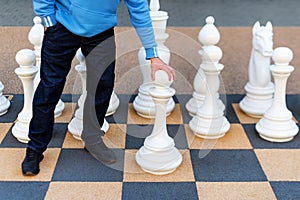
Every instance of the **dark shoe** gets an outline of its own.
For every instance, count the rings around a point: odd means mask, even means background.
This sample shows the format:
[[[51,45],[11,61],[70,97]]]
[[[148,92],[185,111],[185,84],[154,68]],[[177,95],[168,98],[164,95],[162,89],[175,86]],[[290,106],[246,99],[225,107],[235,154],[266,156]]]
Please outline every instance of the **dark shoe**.
[[[113,151],[106,146],[103,141],[100,142],[95,144],[89,145],[91,144],[85,144],[84,150],[85,150],[91,154],[94,158],[101,162],[105,164],[112,164],[116,162],[116,157]]]
[[[44,158],[43,154],[40,153],[32,149],[28,148],[26,150],[26,155],[24,160],[22,163],[22,171],[23,175],[28,176],[33,176],[38,174],[40,170],[39,168],[39,164],[43,159]]]

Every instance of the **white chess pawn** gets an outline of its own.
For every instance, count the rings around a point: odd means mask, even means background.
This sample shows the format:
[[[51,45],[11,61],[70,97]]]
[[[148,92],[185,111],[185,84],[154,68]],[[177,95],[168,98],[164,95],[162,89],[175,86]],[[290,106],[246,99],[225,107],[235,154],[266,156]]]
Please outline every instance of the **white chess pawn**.
[[[71,120],[68,126],[68,129],[75,139],[81,140],[81,136],[83,128],[83,109],[87,91],[86,90],[86,67],[85,58],[82,53],[81,49],[78,49],[76,55],[76,56],[79,61],[81,63],[75,66],[75,70],[80,74],[82,86],[82,93],[78,101],[78,108],[75,112],[74,118]],[[109,125],[107,121],[104,119],[104,121],[103,125],[101,129],[105,132],[109,129]]]
[[[225,133],[230,129],[230,125],[224,114],[223,110],[218,106],[218,97],[216,89],[216,84],[218,83],[217,78],[220,72],[224,67],[219,61],[222,56],[222,52],[220,48],[216,46],[207,46],[203,52],[203,57],[207,62],[200,65],[203,70],[206,77],[207,85],[207,89],[205,99],[203,104],[197,111],[197,113],[188,124],[195,135],[202,138],[213,139],[219,138],[225,135]]]
[[[275,49],[272,57],[275,64],[270,67],[270,69],[274,78],[275,85],[275,89],[274,100],[272,105],[265,113],[262,119],[257,123],[255,127],[260,136],[264,139],[273,142],[287,142],[293,139],[297,134],[299,130],[298,126],[296,124],[292,119],[292,113],[288,109],[286,105],[286,86],[287,80],[290,75],[293,71],[294,67],[289,65],[289,63],[292,59],[293,55],[292,51],[288,48],[284,47],[280,47]]]
[[[10,106],[10,101],[6,98],[5,97],[4,95],[3,97],[3,92],[4,86],[0,80],[0,116],[5,115],[3,114],[7,113],[8,109]]]
[[[33,18],[34,25],[31,29],[28,35],[28,38],[31,44],[35,45],[34,46],[35,51],[34,52],[36,56],[36,59],[35,66],[38,67],[38,72],[34,80],[34,89],[35,91],[40,81],[40,71],[41,55],[41,51],[44,34],[44,26],[42,25],[42,21],[40,17],[37,16]],[[55,118],[59,117],[62,113],[65,107],[65,106],[61,99],[58,102],[54,111],[54,116]]]
[[[256,22],[253,28],[252,33],[253,37],[252,42],[253,47],[252,50],[249,65],[249,82],[245,85],[246,95],[242,100],[239,105],[241,109],[247,114],[253,117],[261,118],[268,108],[272,105],[274,89],[274,85],[271,81],[270,66],[270,59],[272,55],[273,47],[273,30],[272,25],[269,21],[265,26],[260,26],[260,22]]]
[[[30,42],[34,47],[34,52],[36,57],[36,61],[35,65],[40,71],[41,54],[41,50],[44,34],[44,26],[42,25],[42,21],[40,17],[36,16],[33,20],[34,24],[30,31],[29,30],[28,39]],[[34,80],[34,85],[35,89],[37,88],[38,84],[40,81],[40,72],[39,70]]]
[[[145,56],[146,57],[144,48],[141,48],[138,54],[140,67],[143,77],[143,82],[139,88],[138,95],[133,102],[133,106],[137,113],[139,115],[146,118],[155,118],[155,105],[149,92],[150,88],[153,87],[153,82],[151,79],[151,64],[149,60],[145,60]],[[159,10],[159,0],[150,0],[150,14],[154,30],[155,37],[157,44],[157,49],[159,57],[166,63],[169,64],[170,58],[170,51],[167,46],[163,43],[168,39],[169,35],[166,32],[166,27],[168,18],[168,13],[164,11]],[[167,116],[171,113],[175,107],[175,103],[173,99],[174,98],[170,98],[167,104]]]
[[[144,171],[154,174],[158,175],[162,175],[171,173],[181,164],[182,160],[182,156],[178,150],[175,146],[174,140],[168,135],[166,125],[166,106],[169,100],[169,98],[175,94],[175,90],[172,88],[170,86],[172,82],[168,80],[168,76],[165,71],[160,70],[155,73],[156,79],[153,86],[150,90],[150,95],[152,96],[156,106],[155,121],[152,133],[145,139],[144,144],[139,150],[136,155],[136,161]]]
[[[15,72],[21,80],[23,85],[24,93],[24,105],[22,110],[18,115],[17,121],[14,125],[12,129],[12,133],[17,139],[18,140],[23,143],[27,143],[29,140],[28,136],[29,128],[29,124],[32,117],[32,105],[34,90],[34,78],[38,71],[37,67],[33,65],[35,61],[35,55],[33,51],[28,49],[24,49],[19,51],[16,55],[16,59],[17,63],[21,66],[19,68],[15,69]]]
[[[198,109],[200,108],[204,101],[206,92],[206,80],[205,75],[201,67],[200,67],[194,79],[193,85],[194,87],[194,91],[192,97],[186,104],[186,108],[191,116],[195,116]],[[203,63],[207,62],[203,58],[203,49],[207,46],[215,45],[219,42],[220,38],[220,34],[218,30],[214,24],[215,20],[212,16],[210,16],[206,18],[206,24],[200,31],[198,35],[199,42],[201,43],[202,47],[202,48],[199,52],[200,57],[201,55],[202,63]],[[222,101],[218,99],[218,103],[221,109],[225,110],[225,107]],[[216,85],[216,90],[220,89],[219,88],[219,78],[217,79],[218,83]]]

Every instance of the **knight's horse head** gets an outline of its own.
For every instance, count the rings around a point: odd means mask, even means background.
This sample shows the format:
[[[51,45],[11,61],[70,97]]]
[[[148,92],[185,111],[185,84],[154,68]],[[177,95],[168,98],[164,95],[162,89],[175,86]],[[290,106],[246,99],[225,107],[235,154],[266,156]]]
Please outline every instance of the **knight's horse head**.
[[[268,56],[266,57],[272,56],[273,48],[273,28],[271,22],[267,22],[266,26],[260,26],[260,23],[257,21],[254,26],[253,29],[252,34],[253,32],[253,37],[252,44],[254,49],[259,52],[264,56]]]

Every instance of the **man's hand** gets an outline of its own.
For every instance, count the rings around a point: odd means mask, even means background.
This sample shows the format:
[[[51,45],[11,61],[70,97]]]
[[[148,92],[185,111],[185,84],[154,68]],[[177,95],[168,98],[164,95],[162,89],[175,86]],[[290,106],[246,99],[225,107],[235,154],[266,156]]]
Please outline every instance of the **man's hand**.
[[[172,67],[168,65],[159,58],[152,58],[150,59],[151,63],[151,76],[152,80],[155,80],[155,72],[159,70],[163,70],[168,74],[170,82],[172,80],[176,80],[176,76],[175,71]]]

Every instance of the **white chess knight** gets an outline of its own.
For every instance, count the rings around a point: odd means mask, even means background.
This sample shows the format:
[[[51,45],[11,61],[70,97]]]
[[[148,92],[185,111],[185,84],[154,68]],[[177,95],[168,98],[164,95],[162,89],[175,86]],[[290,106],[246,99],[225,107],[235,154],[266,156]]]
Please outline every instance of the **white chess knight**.
[[[154,174],[158,175],[162,175],[171,173],[181,164],[182,160],[182,156],[178,150],[175,146],[174,140],[168,135],[166,125],[166,106],[169,100],[169,98],[175,94],[175,90],[169,87],[173,81],[169,81],[166,72],[160,70],[155,73],[155,81],[152,88],[150,88],[150,95],[152,96],[156,106],[155,109],[155,121],[152,133],[145,139],[144,144],[139,150],[136,155],[136,161],[144,171]]]
[[[146,57],[144,48],[141,48],[138,54],[140,67],[141,67],[141,71],[143,76],[143,82],[139,88],[138,95],[135,99],[133,103],[133,107],[140,116],[147,118],[154,118],[155,114],[155,105],[149,93],[150,88],[153,87],[153,82],[151,79],[151,65],[150,61],[144,59]],[[164,11],[159,11],[159,0],[150,0],[150,14],[154,30],[155,37],[157,44],[157,49],[159,56],[165,63],[169,64],[170,58],[170,52],[168,48],[163,44],[169,36],[166,32],[166,26],[168,17],[168,13]],[[167,104],[167,115],[169,115],[175,107],[175,102],[171,97]]]
[[[75,66],[75,70],[80,74],[82,86],[82,93],[78,101],[78,108],[75,112],[74,118],[71,121],[68,126],[69,133],[70,132],[73,136],[73,137],[79,140],[81,140],[81,136],[83,128],[83,113],[84,103],[86,96],[86,67],[85,58],[83,54],[82,53],[81,49],[78,49],[76,55],[76,56],[79,61],[81,63]],[[110,100],[110,104],[106,116],[113,114],[115,112],[119,105],[119,100],[116,94],[113,91],[113,93]],[[109,126],[108,122],[104,119],[104,122],[102,127],[101,128],[104,132],[108,132]]]
[[[34,80],[34,90],[36,89],[40,81],[40,72],[41,55],[41,51],[44,34],[44,26],[40,23],[42,23],[42,21],[40,17],[37,16],[33,18],[34,25],[31,29],[28,35],[28,40],[29,38],[30,43],[34,45],[34,52],[36,56],[36,61],[35,66],[38,67],[39,70]],[[65,106],[62,100],[60,99],[57,104],[54,112],[54,116],[55,118],[59,117],[62,113],[65,107]]]
[[[264,139],[273,142],[287,142],[291,140],[298,134],[299,128],[293,120],[291,111],[289,111],[286,105],[286,93],[285,95],[287,79],[290,75],[294,69],[294,67],[289,65],[289,63],[292,59],[293,55],[292,51],[288,48],[284,47],[274,49],[273,59],[275,64],[270,67],[270,69],[274,78],[275,85],[275,89],[274,100],[272,105],[265,113],[262,119],[257,123],[255,127],[260,136]]]
[[[200,67],[194,79],[193,85],[194,87],[194,91],[192,97],[186,104],[186,108],[191,116],[195,116],[197,112],[197,110],[201,107],[204,102],[205,97],[206,93],[206,80],[205,75],[201,67]],[[199,52],[200,57],[201,55],[202,60],[202,64],[206,62],[203,58],[203,49],[208,46],[215,45],[220,41],[220,34],[218,30],[214,24],[215,20],[214,17],[210,16],[206,18],[206,24],[200,31],[198,35],[198,39],[202,46],[202,48]],[[218,104],[220,108],[220,109],[225,110],[225,106],[222,101],[218,98]],[[219,78],[217,78],[216,89],[217,90],[219,90]],[[219,95],[217,92],[217,96],[219,97]]]
[[[246,95],[243,100],[239,103],[241,109],[246,113],[251,116],[259,118],[263,116],[267,109],[272,105],[274,89],[274,85],[271,81],[270,66],[270,59],[272,55],[273,47],[273,30],[271,22],[267,22],[266,26],[260,26],[260,22],[256,22],[253,28],[253,35],[252,44],[253,46],[249,66],[249,82],[245,85]]]
[[[3,92],[4,86],[0,80],[0,116],[5,115],[3,114],[7,113],[8,109],[10,106],[10,102],[4,95],[3,97]]]
[[[27,143],[29,140],[28,134],[29,130],[29,124],[32,117],[32,103],[34,91],[34,79],[38,71],[37,67],[33,65],[35,61],[35,55],[33,51],[28,49],[24,49],[19,51],[16,55],[16,60],[20,67],[16,69],[15,68],[15,72],[21,80],[23,85],[24,93],[24,103],[22,111],[18,114],[17,122],[14,125],[12,129],[12,133],[19,141],[23,143]]]
[[[219,61],[222,56],[222,52],[220,48],[216,46],[208,46],[203,49],[203,58],[207,61],[200,65],[205,75],[207,84],[207,89],[204,102],[201,107],[197,111],[197,113],[192,119],[189,123],[189,126],[195,135],[202,138],[209,139],[216,139],[224,136],[229,129],[230,125],[228,121],[224,115],[224,110],[221,109],[218,104],[218,100],[219,100],[216,89],[218,82],[218,76],[221,71],[224,67]]]

